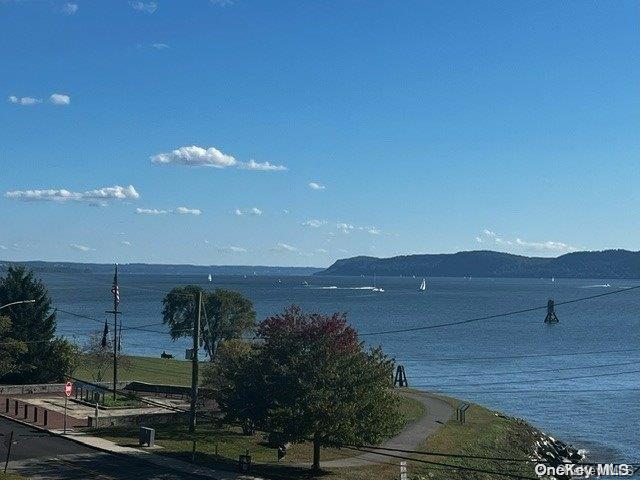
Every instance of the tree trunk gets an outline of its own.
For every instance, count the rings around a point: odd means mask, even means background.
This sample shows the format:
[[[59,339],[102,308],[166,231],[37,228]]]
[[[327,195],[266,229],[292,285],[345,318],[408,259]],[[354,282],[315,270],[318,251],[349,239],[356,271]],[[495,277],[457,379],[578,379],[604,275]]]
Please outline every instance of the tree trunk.
[[[316,433],[314,436],[313,443],[313,464],[312,468],[315,472],[320,470],[320,435]]]

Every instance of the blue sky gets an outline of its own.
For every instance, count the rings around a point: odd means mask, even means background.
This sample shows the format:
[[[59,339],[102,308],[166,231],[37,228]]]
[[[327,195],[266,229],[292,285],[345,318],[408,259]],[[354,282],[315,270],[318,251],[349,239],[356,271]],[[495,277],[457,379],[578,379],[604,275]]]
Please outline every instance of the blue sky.
[[[223,264],[330,265],[335,259],[362,254],[381,256],[486,248],[530,255],[557,255],[575,249],[640,248],[637,214],[640,198],[640,50],[639,3],[628,1],[603,2],[319,1],[162,1],[153,2],[0,0],[0,165],[0,259]]]

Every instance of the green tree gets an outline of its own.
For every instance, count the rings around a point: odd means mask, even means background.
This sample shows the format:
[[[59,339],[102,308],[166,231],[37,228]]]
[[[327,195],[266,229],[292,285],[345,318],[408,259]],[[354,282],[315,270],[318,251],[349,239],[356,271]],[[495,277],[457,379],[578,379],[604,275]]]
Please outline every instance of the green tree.
[[[172,289],[165,297],[163,301],[163,322],[169,325],[172,339],[192,336],[198,292],[202,292],[203,308],[201,318],[201,328],[200,335],[209,358],[213,360],[219,341],[240,338],[245,333],[254,329],[256,316],[252,302],[240,293],[220,288],[208,292],[198,286],[190,285]]]
[[[6,350],[4,354],[12,357],[15,368],[0,377],[1,382],[34,383],[38,382],[61,381],[73,370],[78,359],[77,349],[66,340],[55,338],[56,316],[51,304],[51,299],[45,286],[40,280],[36,279],[33,272],[21,266],[10,266],[7,270],[5,277],[0,278],[0,305],[25,300],[35,300],[35,303],[14,305],[3,309],[2,314],[9,318],[4,328],[8,328],[7,338],[26,346],[10,355]]]
[[[236,355],[231,359],[223,357],[217,360],[206,386],[212,389],[221,408],[230,421],[251,422],[258,428],[294,443],[313,441],[313,469],[320,469],[320,447],[338,447],[349,444],[375,444],[399,431],[403,422],[397,408],[398,400],[390,387],[394,363],[379,349],[366,350],[358,340],[356,331],[347,324],[345,314],[336,313],[332,315],[306,314],[298,306],[292,306],[279,315],[266,319],[257,328],[258,342],[254,343],[250,354]]]
[[[2,343],[0,345],[0,378],[1,378],[18,370],[18,364],[17,362],[19,355],[25,353],[27,349],[27,344],[18,340],[13,339],[12,336],[11,319],[6,316],[0,316],[0,337]]]

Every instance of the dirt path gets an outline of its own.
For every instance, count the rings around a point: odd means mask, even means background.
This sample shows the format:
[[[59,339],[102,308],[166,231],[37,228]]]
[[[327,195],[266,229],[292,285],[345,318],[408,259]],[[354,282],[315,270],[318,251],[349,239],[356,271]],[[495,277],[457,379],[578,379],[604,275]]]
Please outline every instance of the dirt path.
[[[389,448],[413,450],[428,436],[440,429],[450,418],[453,414],[453,408],[446,402],[428,393],[411,391],[402,393],[408,397],[421,401],[426,408],[426,414],[420,419],[407,425],[400,434],[384,442],[381,446]],[[366,465],[375,462],[388,462],[390,458],[372,453],[365,453],[359,456],[321,462],[321,468],[355,467]]]

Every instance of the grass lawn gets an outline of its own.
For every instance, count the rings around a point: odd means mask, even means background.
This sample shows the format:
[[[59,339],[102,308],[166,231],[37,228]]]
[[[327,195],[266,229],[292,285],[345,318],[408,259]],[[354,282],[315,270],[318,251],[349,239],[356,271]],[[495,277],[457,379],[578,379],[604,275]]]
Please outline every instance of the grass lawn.
[[[244,436],[239,429],[231,428],[220,429],[208,422],[199,422],[198,427],[197,461],[212,467],[235,469],[239,455],[249,451],[254,463],[264,465],[256,465],[255,473],[268,474],[276,479],[279,474],[287,478],[310,478],[308,469],[297,464],[311,464],[312,456],[312,447],[311,443],[291,445],[284,459],[277,463],[277,450],[267,445],[261,433],[251,436]],[[186,425],[156,425],[156,444],[163,448],[156,453],[177,457],[186,460],[190,459],[192,446],[191,439]],[[125,446],[137,446],[138,429],[126,427],[109,427],[91,431],[93,433]],[[401,410],[407,422],[416,420],[426,413],[424,407],[419,401],[409,398],[401,397]],[[349,450],[323,449],[320,457],[324,460],[336,459],[350,457],[356,454]]]
[[[178,385],[183,385],[187,386],[191,384],[191,362],[183,360],[133,356],[124,357],[118,372],[118,379],[122,381],[137,381],[151,383]],[[81,365],[76,371],[74,376],[87,381],[94,381],[94,373],[97,369],[87,356],[82,358]],[[111,381],[112,370],[107,368],[105,381]]]
[[[0,472],[0,480],[25,480],[24,477],[20,476],[20,475],[12,473],[8,473],[4,474],[5,473]]]

